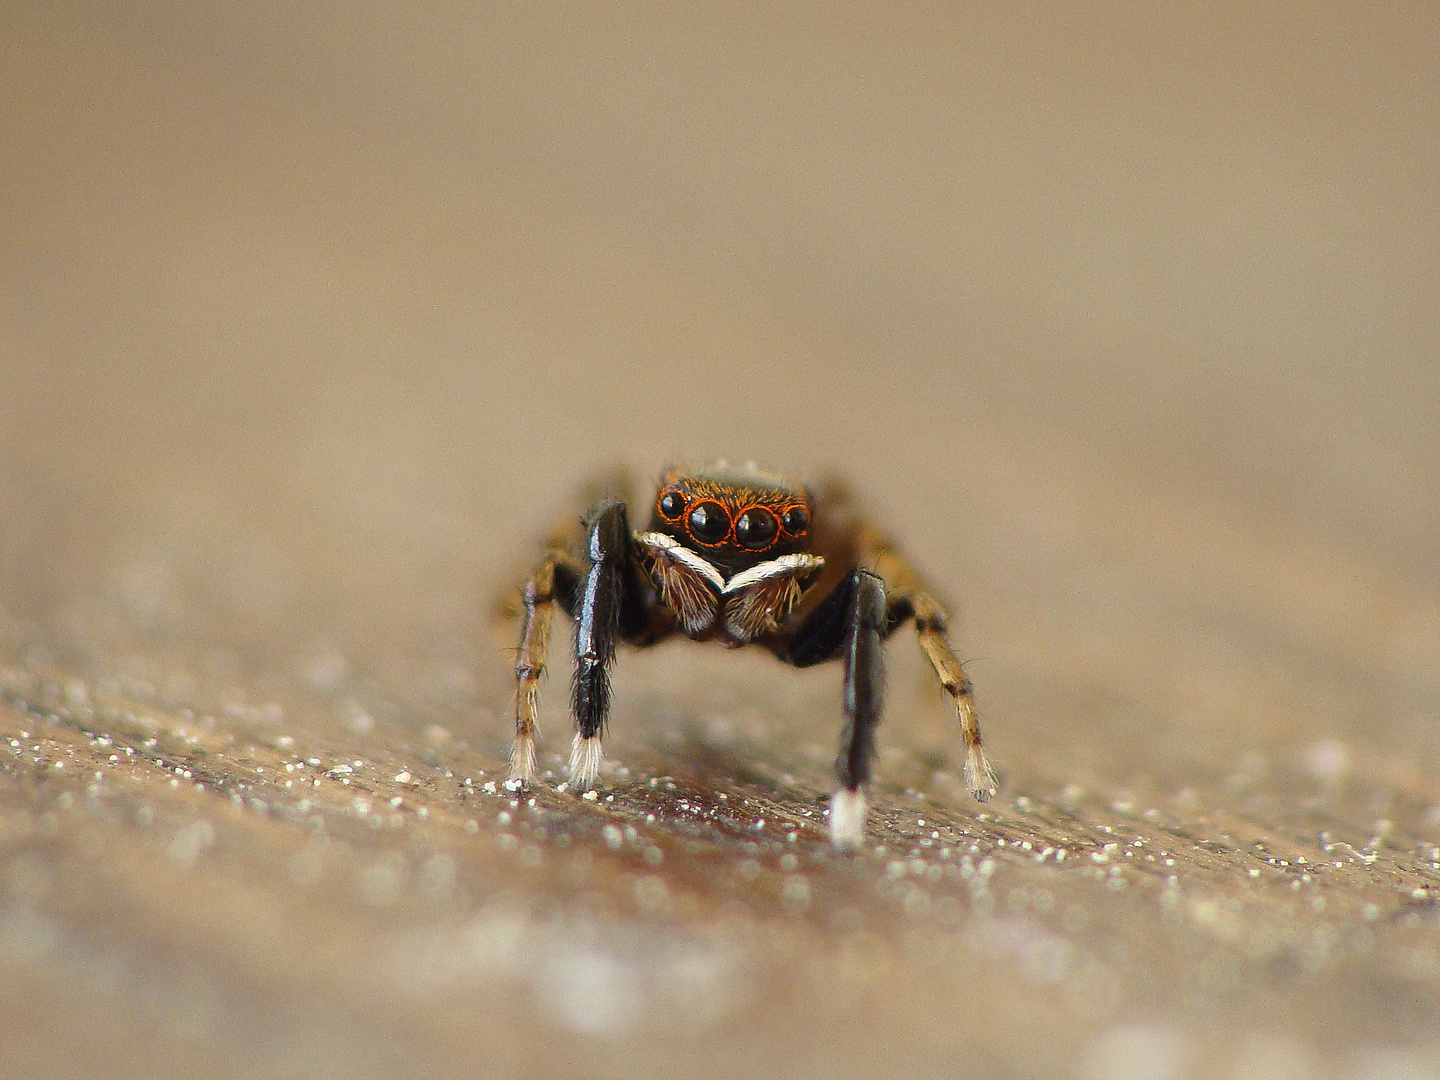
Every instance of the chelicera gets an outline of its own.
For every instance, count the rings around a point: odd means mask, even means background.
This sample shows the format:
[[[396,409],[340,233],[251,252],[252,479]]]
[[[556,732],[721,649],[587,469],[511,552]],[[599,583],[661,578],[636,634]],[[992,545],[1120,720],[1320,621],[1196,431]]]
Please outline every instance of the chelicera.
[[[570,780],[577,789],[593,788],[603,761],[601,738],[609,713],[609,671],[618,643],[644,647],[678,634],[731,647],[761,645],[787,664],[803,668],[832,659],[842,660],[844,724],[836,767],[838,786],[830,801],[829,826],[833,842],[851,848],[862,841],[867,807],[863,787],[871,778],[875,730],[883,709],[883,641],[913,619],[920,648],[953,701],[965,749],[965,778],[972,795],[983,802],[995,791],[995,780],[983,750],[970,681],[947,642],[947,613],[891,544],[864,523],[845,490],[837,485],[816,492],[749,467],[734,470],[723,463],[702,471],[668,470],[656,485],[646,529],[632,529],[625,500],[601,497],[579,525],[555,533],[523,589],[524,620],[516,666],[517,701],[510,777],[522,783],[534,782],[538,682],[544,671],[554,604],[576,620],[572,708],[577,728],[568,765]]]

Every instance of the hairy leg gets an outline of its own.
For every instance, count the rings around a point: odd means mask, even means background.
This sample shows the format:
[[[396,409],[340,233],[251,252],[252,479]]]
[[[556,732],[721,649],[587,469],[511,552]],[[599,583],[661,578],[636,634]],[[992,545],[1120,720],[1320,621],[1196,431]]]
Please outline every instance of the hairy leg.
[[[515,669],[516,684],[515,732],[510,764],[510,778],[524,783],[532,782],[536,771],[535,746],[539,683],[546,666],[554,606],[558,592],[563,602],[574,590],[578,569],[566,551],[556,547],[546,553],[525,583],[522,593],[524,615]]]
[[[589,522],[587,554],[591,564],[577,595],[575,650],[576,663],[572,693],[572,703],[577,729],[569,765],[570,780],[579,790],[593,786],[604,758],[600,738],[608,716],[610,697],[609,667],[613,661],[616,642],[622,631],[622,616],[627,623],[635,620],[636,599],[627,604],[627,593],[633,593],[636,563],[625,505],[615,500],[598,505]]]

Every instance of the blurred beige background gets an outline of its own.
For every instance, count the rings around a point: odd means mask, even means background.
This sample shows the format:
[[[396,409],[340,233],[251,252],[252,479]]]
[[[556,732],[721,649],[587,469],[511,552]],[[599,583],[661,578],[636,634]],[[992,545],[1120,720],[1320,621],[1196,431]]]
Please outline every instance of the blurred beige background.
[[[371,752],[437,722],[492,759],[504,755],[507,673],[486,612],[587,474],[619,462],[646,476],[673,459],[749,458],[800,475],[841,470],[964,615],[957,632],[1009,790],[1043,800],[1072,787],[1122,801],[1196,792],[1200,811],[1226,810],[1248,776],[1282,809],[1339,779],[1350,783],[1330,825],[1402,837],[1406,891],[1427,886],[1423,849],[1440,835],[1440,431],[1440,17],[1432,5],[594,5],[33,5],[15,2],[0,14],[0,640],[12,671],[180,687],[151,705],[177,710],[215,686],[256,703],[354,677],[391,703]],[[991,1043],[986,1075],[1038,1075],[1055,1066],[1124,1077],[1128,1051],[1194,1044],[1193,1014],[1261,1043],[1302,1070],[1332,1049],[1341,1075],[1433,1076],[1440,960],[1401,977],[1383,963],[1284,986],[1294,1005],[1252,1023],[1252,1005],[1175,998],[1150,1028],[1138,982],[1109,1013],[1077,1019],[1035,1058]],[[620,665],[619,692],[645,719],[616,727],[617,746],[639,755],[672,706],[703,727],[709,700],[765,713],[720,659],[675,650]],[[741,664],[770,695],[801,685],[777,729],[832,740],[834,686]],[[885,739],[945,755],[950,735],[941,715],[887,726]],[[927,700],[910,657],[896,660],[896,700]],[[561,681],[547,698],[551,750],[564,744]],[[1137,968],[1174,947],[1158,930],[1139,936]],[[1432,913],[1400,949],[1436,948]],[[696,704],[665,705],[667,678]]]

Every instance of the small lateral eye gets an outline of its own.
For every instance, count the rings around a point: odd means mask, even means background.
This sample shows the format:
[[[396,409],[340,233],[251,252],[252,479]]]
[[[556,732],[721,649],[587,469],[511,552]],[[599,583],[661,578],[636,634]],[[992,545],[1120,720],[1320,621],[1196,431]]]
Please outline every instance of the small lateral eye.
[[[748,549],[761,550],[771,545],[778,532],[779,524],[774,514],[763,508],[753,507],[744,511],[735,523],[735,538],[740,545]]]
[[[712,501],[698,503],[690,512],[688,522],[690,533],[701,543],[712,545],[721,543],[729,533],[730,523],[727,513],[721,505]]]
[[[810,522],[810,514],[804,506],[794,506],[786,510],[782,520],[783,527],[789,535],[799,535],[805,532]]]
[[[675,520],[683,513],[685,506],[685,498],[680,492],[672,490],[664,493],[661,497],[658,504],[660,512],[666,519]]]

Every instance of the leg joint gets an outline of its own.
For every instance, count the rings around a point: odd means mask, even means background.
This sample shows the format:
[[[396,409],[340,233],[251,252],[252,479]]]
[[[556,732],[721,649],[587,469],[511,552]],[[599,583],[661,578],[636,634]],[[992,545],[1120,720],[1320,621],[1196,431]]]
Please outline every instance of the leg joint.
[[[921,634],[935,634],[943,637],[948,631],[948,624],[944,616],[938,613],[930,613],[925,615],[916,614],[915,623],[917,632]]]

